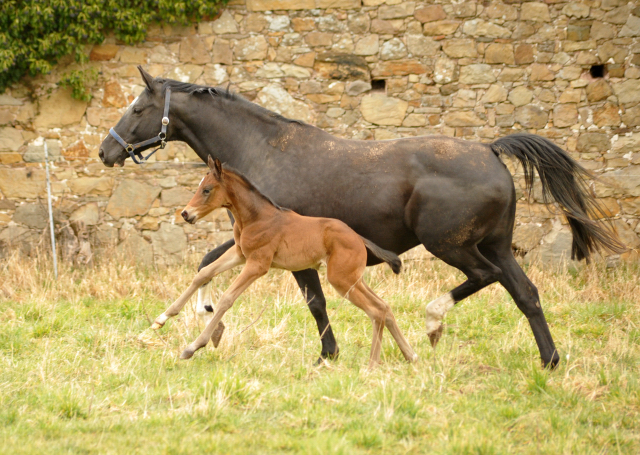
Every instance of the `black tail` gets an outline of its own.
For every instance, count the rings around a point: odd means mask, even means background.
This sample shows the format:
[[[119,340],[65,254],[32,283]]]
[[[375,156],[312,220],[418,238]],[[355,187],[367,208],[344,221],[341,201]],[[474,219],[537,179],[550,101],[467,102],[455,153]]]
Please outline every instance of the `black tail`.
[[[381,248],[369,240],[363,237],[361,237],[363,240],[367,249],[373,254],[380,259],[387,263],[395,274],[400,274],[402,267],[402,262],[400,258],[395,253]]]
[[[587,179],[594,177],[568,155],[565,151],[546,138],[526,133],[516,133],[497,140],[489,146],[498,156],[502,153],[517,158],[523,166],[527,189],[531,191],[534,178],[534,169],[537,170],[542,185],[543,201],[548,204],[554,200],[559,204],[568,221],[573,236],[572,251],[572,259],[589,259],[590,255],[601,247],[619,253],[628,250],[611,229],[595,221],[604,212],[596,200],[588,191]]]

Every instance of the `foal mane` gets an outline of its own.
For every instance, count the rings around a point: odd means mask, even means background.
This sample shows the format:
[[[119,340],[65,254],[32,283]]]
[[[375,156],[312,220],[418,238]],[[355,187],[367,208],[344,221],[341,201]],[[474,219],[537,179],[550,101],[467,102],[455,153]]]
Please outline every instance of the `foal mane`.
[[[291,211],[290,209],[283,207],[279,205],[269,197],[262,192],[246,177],[241,173],[233,168],[224,164],[222,165],[223,171],[223,175],[222,177],[224,180],[225,174],[233,176],[238,178],[245,187],[249,191],[257,195],[265,201],[277,209],[281,211]]]
[[[162,85],[162,95],[168,87],[174,92],[186,93],[192,95],[199,95],[208,94],[214,99],[217,97],[241,104],[254,112],[260,114],[290,123],[305,125],[302,121],[290,119],[247,100],[240,95],[225,88],[221,87],[213,87],[184,82],[168,79],[164,79]]]

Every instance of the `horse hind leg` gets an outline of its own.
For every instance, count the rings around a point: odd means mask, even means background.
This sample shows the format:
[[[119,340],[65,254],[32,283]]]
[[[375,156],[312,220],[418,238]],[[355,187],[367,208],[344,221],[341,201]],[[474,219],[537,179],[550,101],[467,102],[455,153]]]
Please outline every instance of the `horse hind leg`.
[[[502,273],[501,269],[494,265],[481,254],[475,245],[468,247],[461,247],[438,253],[438,257],[448,264],[459,269],[467,276],[467,280],[448,293],[439,297],[428,304],[426,310],[426,328],[432,347],[436,346],[442,334],[444,315],[458,302],[500,279]]]
[[[512,297],[519,309],[527,318],[533,333],[544,367],[555,368],[560,360],[543,311],[540,304],[539,294],[535,285],[531,282],[513,256],[509,242],[497,249],[481,246],[485,255],[495,264],[501,268],[503,272],[499,281]]]

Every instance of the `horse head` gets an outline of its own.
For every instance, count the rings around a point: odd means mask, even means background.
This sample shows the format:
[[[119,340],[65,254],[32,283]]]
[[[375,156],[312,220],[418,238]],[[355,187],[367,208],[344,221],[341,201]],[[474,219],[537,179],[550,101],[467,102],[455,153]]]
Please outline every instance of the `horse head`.
[[[125,113],[100,146],[99,157],[106,166],[110,167],[123,165],[126,158],[133,155],[127,151],[127,146],[137,154],[154,146],[163,145],[166,137],[171,137],[172,126],[168,119],[169,105],[165,106],[166,92],[163,88],[163,79],[153,77],[140,66],[138,66],[139,71],[146,86],[145,90],[133,101]],[[165,130],[164,137],[160,133]],[[167,117],[166,121],[163,117]]]

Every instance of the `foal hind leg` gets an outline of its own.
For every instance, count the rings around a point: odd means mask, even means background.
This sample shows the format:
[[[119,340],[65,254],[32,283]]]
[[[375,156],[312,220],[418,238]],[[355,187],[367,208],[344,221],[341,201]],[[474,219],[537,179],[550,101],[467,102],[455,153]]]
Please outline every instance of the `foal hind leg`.
[[[198,289],[198,294],[196,308],[196,314],[206,327],[214,315],[214,310],[211,298],[211,282],[210,280]],[[233,238],[212,250],[205,255],[198,268],[199,271],[210,264],[214,262],[236,244]],[[225,328],[222,320],[218,325],[212,336],[212,341],[215,347],[218,346]]]
[[[363,283],[366,295],[370,300],[374,300],[388,308],[388,311],[386,312],[385,325],[393,337],[404,356],[408,362],[414,362],[419,358],[404,336],[398,325],[390,306],[379,297],[375,293],[366,283]]]
[[[528,278],[514,257],[508,244],[497,251],[491,250],[483,251],[487,257],[503,271],[499,281],[511,295],[517,306],[528,320],[538,347],[542,361],[545,367],[554,368],[558,365],[560,359],[557,351],[541,306],[538,292],[536,287]]]
[[[459,269],[466,275],[468,279],[448,293],[439,297],[428,304],[426,310],[426,328],[432,347],[436,346],[442,334],[443,328],[442,320],[448,311],[458,302],[487,286],[497,281],[501,277],[502,271],[483,256],[475,245],[467,247],[458,247],[435,255],[450,265]]]

